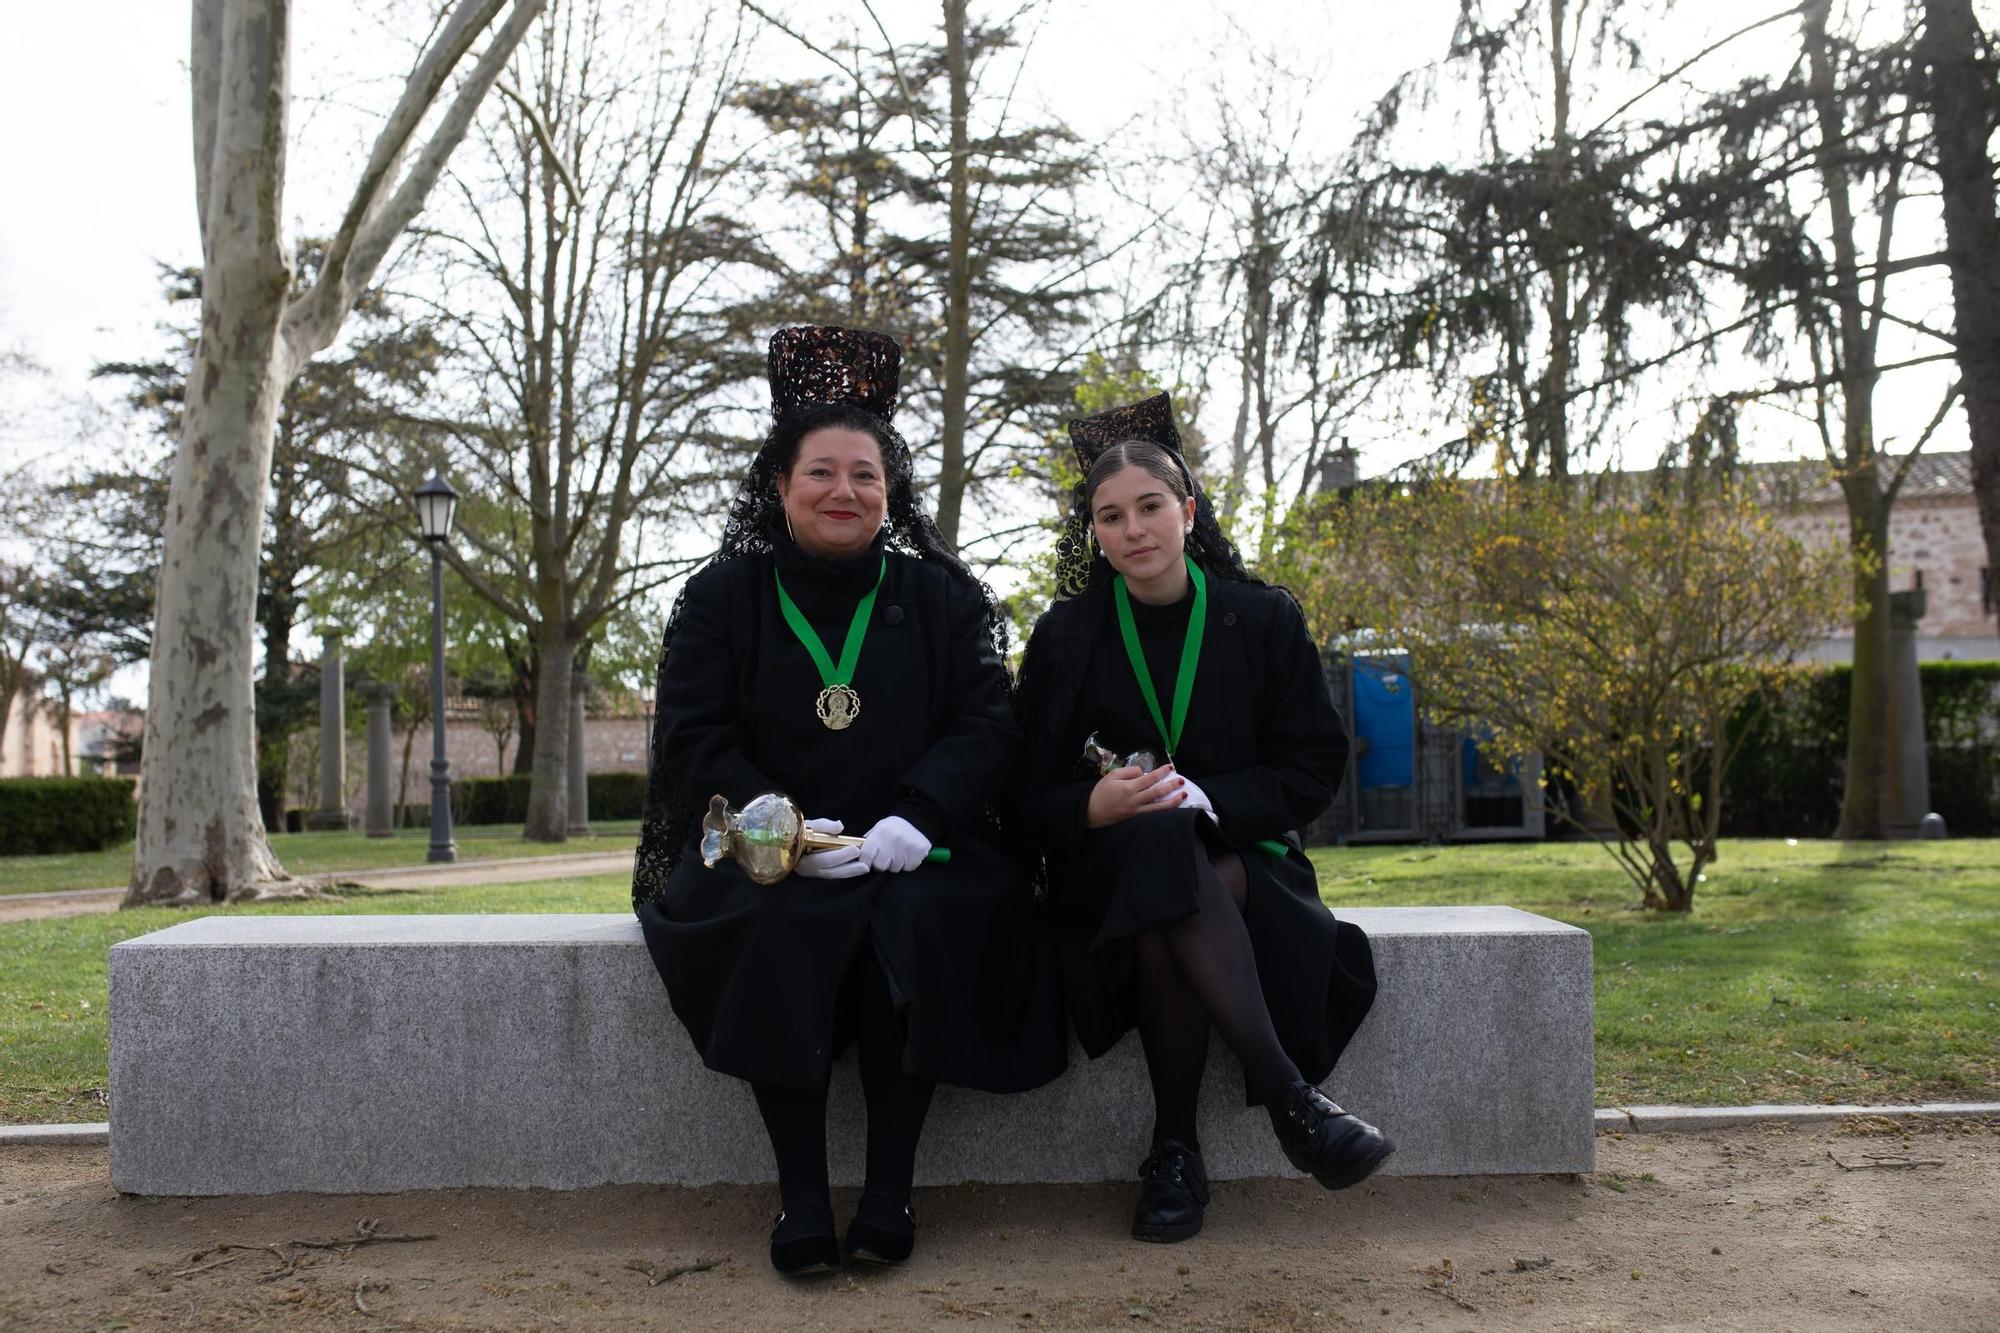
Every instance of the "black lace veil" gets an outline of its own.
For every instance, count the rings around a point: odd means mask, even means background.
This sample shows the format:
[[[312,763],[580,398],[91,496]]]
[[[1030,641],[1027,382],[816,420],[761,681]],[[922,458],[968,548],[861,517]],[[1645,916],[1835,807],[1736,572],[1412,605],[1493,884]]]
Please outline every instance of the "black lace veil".
[[[772,532],[782,527],[782,504],[776,482],[796,458],[799,441],[816,429],[839,426],[872,434],[881,448],[886,486],[885,543],[888,550],[941,565],[979,592],[988,607],[988,623],[1003,663],[1007,653],[1005,620],[992,593],[951,549],[916,496],[911,450],[890,422],[899,394],[900,346],[887,335],[862,330],[811,326],[780,329],[769,343],[768,374],[772,396],[773,425],[732,501],[719,549],[701,568],[772,551]],[[698,817],[696,804],[669,779],[662,749],[663,722],[657,718],[651,738],[650,778],[633,882],[634,906],[661,897]],[[683,613],[687,584],[682,584],[663,633],[657,673],[663,678]]]

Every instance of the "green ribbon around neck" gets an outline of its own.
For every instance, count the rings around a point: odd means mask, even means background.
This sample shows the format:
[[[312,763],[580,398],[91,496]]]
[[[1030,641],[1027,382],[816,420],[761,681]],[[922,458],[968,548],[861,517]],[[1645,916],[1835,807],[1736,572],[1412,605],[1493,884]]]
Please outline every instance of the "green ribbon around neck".
[[[1138,636],[1124,576],[1117,576],[1113,583],[1115,607],[1122,639],[1143,698],[1164,742],[1167,758],[1172,761],[1182,735],[1199,662],[1207,612],[1206,578],[1192,559],[1183,556],[1195,592],[1189,617],[1173,697],[1171,727],[1163,713]]]
[[[1205,577],[1192,559],[1184,557],[1195,594],[1184,641],[1174,692],[1171,728],[1161,710],[1157,693],[1139,641],[1124,576],[1114,578],[1114,599],[1122,640],[1144,700],[1164,742],[1168,759],[1172,761],[1181,738],[1198,667],[1206,619],[1207,593]],[[1282,858],[1288,854],[1289,846],[1281,840],[1257,840],[1250,845],[1272,856]]]
[[[875,583],[857,605],[837,664],[832,660],[823,642],[788,594],[775,567],[773,573],[782,614],[795,635],[812,658],[826,687],[846,686],[851,684],[879,590],[886,576],[886,556]]]

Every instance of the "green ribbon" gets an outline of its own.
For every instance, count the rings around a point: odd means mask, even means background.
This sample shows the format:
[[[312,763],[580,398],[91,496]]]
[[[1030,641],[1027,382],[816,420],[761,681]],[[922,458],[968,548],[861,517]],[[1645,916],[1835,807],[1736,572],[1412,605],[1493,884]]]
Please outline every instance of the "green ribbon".
[[[1172,760],[1182,735],[1198,665],[1206,619],[1207,595],[1205,577],[1191,558],[1183,556],[1195,591],[1174,692],[1171,729],[1162,711],[1137,633],[1124,576],[1114,578],[1114,598],[1122,640],[1145,702],[1165,744],[1168,760]],[[1253,841],[1252,847],[1281,859],[1289,853],[1289,845],[1279,839]]]
[[[1172,761],[1181,738],[1199,662],[1207,610],[1206,578],[1191,558],[1183,556],[1194,590],[1193,606],[1188,621],[1174,693],[1171,729],[1163,713],[1138,637],[1125,580],[1121,574],[1114,579],[1114,598],[1121,635],[1143,698],[1164,742],[1167,758]]]
[[[822,641],[788,594],[774,565],[773,572],[782,613],[789,626],[812,658],[826,688],[851,685],[876,598],[886,575],[886,558],[884,558],[875,584],[858,604],[849,627],[838,664],[831,659]]]

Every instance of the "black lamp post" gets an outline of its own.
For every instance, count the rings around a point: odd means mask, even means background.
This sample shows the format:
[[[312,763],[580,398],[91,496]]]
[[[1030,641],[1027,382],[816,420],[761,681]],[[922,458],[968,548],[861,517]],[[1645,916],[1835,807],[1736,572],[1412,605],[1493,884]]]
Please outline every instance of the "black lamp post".
[[[430,549],[432,561],[432,638],[433,748],[431,771],[430,842],[427,859],[431,863],[456,862],[450,802],[450,774],[446,751],[444,662],[444,618],[442,594],[442,551],[452,529],[459,494],[439,475],[435,475],[413,493],[422,537]]]

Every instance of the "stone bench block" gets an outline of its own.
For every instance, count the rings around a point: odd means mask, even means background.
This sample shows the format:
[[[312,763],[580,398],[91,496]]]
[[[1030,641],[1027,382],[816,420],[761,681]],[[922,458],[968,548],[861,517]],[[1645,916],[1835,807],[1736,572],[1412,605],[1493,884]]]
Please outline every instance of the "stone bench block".
[[[775,1172],[747,1086],[705,1070],[669,1009],[634,920],[625,915],[207,916],[111,948],[111,1171],[117,1189],[147,1195],[390,1191],[467,1186],[574,1188],[617,1182],[701,1183],[770,1181]],[[1586,932],[1511,908],[1353,909],[1374,943],[1381,988],[1378,1003],[1327,1086],[1337,1101],[1382,1125],[1401,1145],[1388,1170],[1405,1175],[1578,1172],[1593,1169],[1592,941]],[[1139,1042],[1131,1036],[1101,1061],[1081,1057],[1051,1086],[1014,1098],[941,1088],[918,1162],[919,1184],[1130,1179],[1145,1151],[1151,1105]],[[1243,1107],[1240,1070],[1218,1043],[1204,1094],[1202,1136],[1214,1176],[1291,1175],[1261,1111]],[[864,1119],[850,1053],[835,1076],[829,1138],[836,1183],[859,1184]]]

